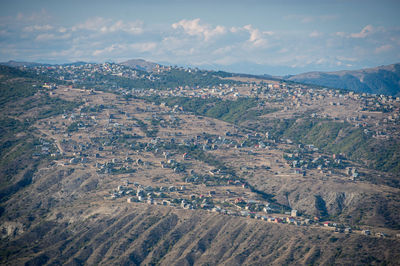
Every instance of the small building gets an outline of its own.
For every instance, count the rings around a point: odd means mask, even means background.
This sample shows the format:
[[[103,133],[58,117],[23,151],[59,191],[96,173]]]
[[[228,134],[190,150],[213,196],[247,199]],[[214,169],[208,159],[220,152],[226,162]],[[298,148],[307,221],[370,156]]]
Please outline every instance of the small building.
[[[287,217],[286,220],[287,223],[290,224],[294,224],[295,223],[295,219],[292,217]]]
[[[325,227],[329,227],[332,226],[332,222],[327,221],[323,223],[324,228]]]
[[[371,235],[371,234],[370,230],[364,230],[361,232],[365,235]]]

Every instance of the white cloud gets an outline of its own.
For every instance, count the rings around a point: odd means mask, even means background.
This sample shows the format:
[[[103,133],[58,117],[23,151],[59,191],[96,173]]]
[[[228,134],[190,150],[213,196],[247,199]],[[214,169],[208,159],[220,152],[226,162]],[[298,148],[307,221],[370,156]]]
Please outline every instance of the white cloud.
[[[310,33],[309,36],[309,37],[313,38],[320,37],[323,35],[321,32],[317,31],[314,31]]]
[[[100,17],[95,17],[87,20],[83,23],[75,25],[71,29],[72,31],[85,30],[93,31],[103,33],[111,33],[120,31],[132,34],[141,34],[143,31],[143,21],[126,22],[119,20],[115,22],[111,20]]]
[[[341,32],[337,32],[333,35],[335,35],[339,37],[346,38],[363,39],[368,37],[379,32],[384,32],[385,30],[384,28],[380,27],[376,28],[371,25],[367,25],[363,28],[362,28],[360,32],[352,33]]]
[[[141,21],[131,22],[126,22],[126,23],[121,20],[119,20],[113,24],[107,27],[108,26],[103,26],[101,29],[102,32],[114,32],[121,31],[133,34],[139,34],[143,32],[143,24]]]
[[[255,28],[250,24],[249,24],[242,27],[233,27],[230,29],[230,33],[237,34],[244,31],[250,34],[249,38],[247,39],[246,43],[252,47],[257,48],[264,48],[268,47],[269,44],[267,38],[265,38],[276,34],[272,31],[262,31],[256,28]]]
[[[175,24],[152,24],[144,26],[144,22],[140,21],[118,20],[98,17],[76,22],[76,25],[57,24],[51,21],[28,21],[24,15],[20,14],[18,22],[15,17],[0,24],[0,34],[3,38],[0,53],[3,61],[16,58],[36,59],[57,61],[84,60],[95,62],[111,59],[139,57],[174,64],[205,64],[234,65],[242,67],[248,64],[259,64],[252,71],[262,71],[257,69],[266,65],[275,66],[292,66],[298,69],[324,69],[343,67],[352,64],[356,67],[368,61],[382,64],[399,60],[400,48],[400,28],[385,28],[369,25],[362,27],[356,32],[328,32],[312,25],[309,31],[280,31],[274,32],[265,27],[257,27],[253,24],[231,25],[212,25],[198,18],[191,20],[177,19]],[[315,21],[322,21],[322,17],[315,16]],[[300,23],[301,17],[295,22]],[[11,43],[14,47],[8,48]]]
[[[96,18],[91,18],[87,20],[83,23],[78,24],[72,27],[72,31],[82,30],[99,31],[100,31],[103,26],[109,22],[105,19],[101,17],[94,17]]]
[[[373,33],[374,31],[374,29],[372,25],[368,25],[364,27],[360,32],[356,33],[354,33],[350,34],[350,37],[355,38],[364,38]]]
[[[344,32],[336,32],[335,35],[339,37],[345,37],[348,35]]]
[[[324,22],[334,20],[338,18],[338,16],[333,14],[313,16],[309,15],[292,14],[290,15],[285,15],[283,18],[286,20],[294,20],[304,24],[306,24],[314,22]]]
[[[155,42],[142,42],[144,43],[139,43],[131,44],[129,47],[134,50],[141,52],[149,52],[155,50],[157,47],[157,43]]]
[[[67,32],[67,28],[63,27],[60,27],[58,30],[58,32],[63,33]]]
[[[314,21],[315,19],[315,17],[311,16],[300,15],[292,14],[290,15],[288,15],[284,16],[284,19],[289,20],[293,20],[300,21],[302,23],[309,23]]]
[[[93,56],[97,56],[101,55],[105,53],[110,53],[117,49],[117,46],[119,45],[113,44],[112,45],[103,49],[99,49],[94,51],[93,54]]]
[[[50,25],[46,24],[48,25],[33,25],[25,27],[23,29],[24,32],[42,31],[49,31],[53,29],[54,27]]]
[[[315,64],[320,65],[324,64],[324,62],[325,64],[327,60],[324,58],[319,58],[321,59],[317,59],[315,62]]]
[[[17,22],[21,22],[38,23],[39,21],[43,22],[51,19],[52,18],[45,9],[43,9],[39,12],[33,12],[29,14],[19,12],[15,18]]]
[[[353,57],[337,56],[336,59],[340,61],[356,62],[358,59]]]
[[[71,37],[71,34],[69,33],[61,35],[56,35],[52,33],[44,33],[36,36],[35,40],[38,41],[45,41],[58,40],[62,40],[67,39]]]
[[[121,53],[138,52],[142,53],[147,52],[153,51],[157,47],[157,43],[153,42],[141,42],[143,43],[123,44],[119,44],[115,43],[109,46],[102,49],[97,49],[91,54],[96,57],[99,56],[107,56],[120,55]]]
[[[289,49],[285,48],[282,48],[277,52],[283,54],[289,52]]]
[[[232,51],[233,47],[233,46],[230,45],[228,46],[221,47],[213,51],[213,54],[218,55],[222,55],[228,53],[230,53]]]
[[[378,47],[375,49],[375,53],[379,54],[380,53],[384,53],[389,51],[393,49],[393,46],[388,44],[384,44],[386,45],[382,45]]]
[[[226,31],[225,27],[219,25],[214,28],[208,25],[204,24],[200,24],[200,20],[198,17],[197,19],[189,20],[182,20],[176,23],[173,23],[172,26],[173,29],[177,29],[182,28],[186,34],[193,36],[197,36],[201,37],[206,41],[210,40],[212,37],[224,34],[226,33]]]

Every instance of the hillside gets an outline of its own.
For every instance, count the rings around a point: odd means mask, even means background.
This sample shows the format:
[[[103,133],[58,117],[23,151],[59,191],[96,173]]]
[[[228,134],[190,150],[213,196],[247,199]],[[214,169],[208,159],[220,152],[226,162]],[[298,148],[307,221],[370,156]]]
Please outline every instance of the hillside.
[[[24,62],[9,60],[11,61],[5,62],[0,62],[0,66],[1,65],[12,67],[31,67],[45,65],[50,65],[48,64],[44,64],[33,62]]]
[[[383,66],[359,70],[349,71],[325,72],[311,72],[285,77],[287,80],[329,87],[349,90],[361,93],[381,94],[395,96],[400,96],[400,64],[393,64],[391,65]]]
[[[299,264],[396,265],[400,255],[400,212],[399,148],[400,138],[400,101],[386,97],[357,94],[274,80],[270,81],[241,76],[239,81],[230,80],[226,73],[177,68],[164,68],[161,73],[148,73],[116,64],[107,63],[70,66],[18,68],[0,66],[0,245],[0,264],[5,265],[244,265]]]
[[[82,213],[72,208],[65,208],[50,215],[41,223],[34,226],[21,236],[5,244],[0,245],[2,252],[2,262],[8,265],[79,265],[217,265],[325,265],[330,264],[353,265],[395,265],[400,259],[400,240],[369,238],[358,234],[346,235],[333,232],[329,230],[271,224],[260,221],[239,217],[230,217],[201,211],[177,210],[167,207],[126,205],[121,203],[105,204],[89,203]],[[30,246],[25,243],[36,243]]]
[[[123,65],[136,69],[148,72],[152,72],[154,68],[159,64],[151,62],[141,59],[132,59],[119,63],[119,64]]]

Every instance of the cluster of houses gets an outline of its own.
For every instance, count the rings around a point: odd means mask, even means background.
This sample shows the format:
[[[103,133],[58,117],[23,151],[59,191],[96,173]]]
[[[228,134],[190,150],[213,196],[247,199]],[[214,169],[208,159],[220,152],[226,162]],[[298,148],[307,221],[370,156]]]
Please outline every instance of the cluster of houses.
[[[39,142],[37,146],[36,144],[36,150],[33,154],[33,156],[50,156],[54,157],[60,154],[59,153],[56,148],[52,142],[44,138],[39,138]]]
[[[348,163],[347,163],[343,154],[334,154],[330,156],[324,155],[318,152],[318,150],[312,145],[308,145],[304,146],[300,144],[298,147],[291,152],[283,154],[283,159],[285,159],[287,165],[293,169],[295,174],[300,174],[306,177],[306,171],[310,169],[317,169],[321,173],[327,174],[331,174],[333,169],[337,173],[341,170],[345,176],[349,179],[354,181],[359,178],[359,174],[356,168],[352,167],[348,167]]]
[[[225,215],[246,217],[251,219],[260,220],[272,223],[284,224],[301,226],[314,225],[329,228],[334,232],[341,233],[351,233],[354,231],[351,227],[329,221],[321,222],[317,220],[305,218],[298,215],[298,211],[294,209],[282,215],[271,215],[274,211],[268,204],[256,206],[264,206],[261,211],[252,211],[249,207],[249,203],[254,205],[256,201],[249,200],[244,209],[236,205],[237,208],[221,207],[222,206],[213,202],[212,197],[215,192],[211,191],[209,196],[202,195],[198,196],[191,194],[188,198],[174,197],[170,194],[178,195],[187,189],[183,186],[177,187],[176,186],[164,187],[145,186],[134,182],[132,187],[128,181],[124,185],[120,185],[110,194],[109,198],[114,200],[126,196],[127,203],[143,203],[151,205],[158,205],[190,210],[201,209],[211,212]],[[365,229],[359,233],[369,236],[373,235],[377,237],[387,237],[385,233],[380,232],[372,234],[370,230]],[[239,204],[245,202],[239,198],[234,201]]]
[[[223,172],[219,169],[207,170],[203,175],[197,174],[192,171],[188,174],[183,164],[171,157],[171,153],[176,154],[176,150],[170,150],[174,145],[209,151],[223,149],[251,147],[255,149],[268,149],[280,142],[286,144],[294,144],[290,139],[272,139],[268,131],[264,134],[256,133],[241,134],[228,132],[222,135],[199,134],[195,136],[183,136],[180,132],[176,131],[167,138],[153,137],[148,140],[141,140],[142,135],[132,134],[133,128],[140,128],[142,122],[131,114],[127,113],[121,108],[113,108],[113,113],[107,113],[106,118],[107,122],[98,138],[94,138],[90,141],[65,141],[64,149],[72,152],[73,158],[68,157],[70,164],[87,163],[92,155],[95,159],[95,166],[99,173],[105,174],[122,173],[134,173],[139,166],[155,166],[141,159],[133,159],[128,156],[124,159],[107,157],[107,161],[101,160],[103,152],[107,146],[112,146],[108,153],[127,147],[139,154],[145,151],[150,151],[165,158],[160,163],[159,167],[172,169],[176,173],[184,172],[185,182],[190,183],[220,186],[223,179],[223,185],[248,187],[248,184],[241,179]],[[185,186],[154,187],[140,185],[134,182],[134,186],[122,185],[110,194],[110,199],[118,199],[126,196],[128,202],[145,202],[149,204],[165,205],[188,209],[204,209],[221,214],[242,216],[275,223],[283,223],[301,225],[312,224],[313,220],[297,217],[297,213],[292,212],[278,217],[267,214],[278,212],[266,204],[262,210],[254,207],[242,201],[234,202],[230,208],[215,204],[212,200],[215,192],[210,191],[209,195],[199,197],[191,195],[189,199],[180,196],[185,194]],[[302,106],[308,101],[318,101],[329,97],[333,106],[338,106],[346,99],[360,100],[372,98],[372,96],[329,90],[321,90],[305,88],[299,85],[289,86],[283,83],[244,84],[243,86],[258,87],[250,90],[250,95],[239,94],[240,89],[227,84],[222,84],[205,88],[184,86],[168,90],[158,91],[153,89],[149,90],[136,90],[131,92],[138,96],[143,95],[206,97],[251,97],[256,96],[267,100],[278,101],[291,99],[289,106]],[[356,168],[347,166],[343,156],[337,154],[330,157],[324,156],[318,153],[318,148],[311,144],[300,147],[285,155],[284,159],[296,174],[306,175],[306,170],[315,168],[324,173],[329,173],[333,168],[342,169],[349,178],[355,180],[360,177]],[[72,122],[77,122],[77,127],[79,131],[89,132],[90,128],[98,128],[104,113],[93,114],[89,112],[64,113],[62,122],[65,128]],[[170,110],[158,113],[149,107],[137,112],[154,112],[149,121],[164,127],[174,127],[179,128],[180,123],[179,114],[184,112],[180,106],[176,106]],[[379,97],[378,101],[380,105],[389,104],[391,110],[397,110],[400,100],[387,97]],[[100,66],[101,71],[108,71],[115,74],[123,70],[111,64]],[[41,153],[50,153],[51,144],[43,140],[41,144]],[[362,123],[369,118],[362,115],[348,119],[352,123]],[[333,227],[340,232],[350,233],[351,229],[328,223],[326,227]],[[180,155],[183,161],[190,160],[190,152],[185,152]],[[125,137],[131,140],[126,143],[117,141]],[[60,128],[55,125],[51,125],[53,130],[60,132]],[[71,132],[64,132],[65,139],[69,139]],[[392,114],[389,120],[398,119],[398,115]],[[78,65],[70,68],[80,72]],[[166,68],[159,71],[168,71]],[[367,230],[363,233],[368,235]],[[123,123],[121,117],[125,118]],[[91,65],[86,68],[91,69]]]
[[[299,84],[295,85],[289,84],[283,81],[264,81],[259,83],[253,82],[232,85],[230,84],[222,84],[202,87],[198,86],[179,86],[175,88],[165,88],[165,90],[157,90],[153,88],[139,89],[135,88],[130,89],[122,89],[120,93],[138,96],[147,96],[158,95],[162,97],[177,96],[209,98],[208,97],[228,98],[247,97],[257,97],[260,99],[264,99],[268,102],[285,102],[284,109],[296,108],[317,104],[323,100],[328,100],[329,104],[333,106],[340,106],[349,101],[356,101],[362,105],[365,112],[382,112],[385,114],[377,125],[370,124],[370,119],[366,116],[358,115],[345,118],[352,123],[363,127],[372,132],[376,138],[385,138],[389,135],[395,134],[397,136],[400,134],[398,128],[392,128],[382,125],[387,124],[396,125],[400,119],[400,97],[396,97],[381,95],[361,94],[340,90],[318,89]],[[52,75],[56,78],[76,82],[95,78],[97,73],[105,75],[113,75],[125,77],[133,79],[142,79],[157,80],[157,75],[166,72],[176,69],[181,71],[190,72],[198,72],[198,69],[184,68],[156,65],[154,71],[150,73],[140,72],[127,66],[110,63],[102,64],[89,64],[46,66],[38,66],[34,67],[38,73]],[[51,89],[55,84],[44,84],[43,87]],[[207,74],[207,70],[203,73]]]
[[[37,74],[46,75],[53,78],[64,81],[68,81],[74,83],[85,82],[89,81],[94,82],[98,79],[98,75],[110,75],[128,78],[131,79],[146,79],[154,81],[158,78],[151,73],[148,73],[141,71],[140,72],[134,69],[124,65],[112,63],[94,64],[89,63],[87,64],[55,65],[49,66],[41,66],[41,65],[33,67],[33,69]]]

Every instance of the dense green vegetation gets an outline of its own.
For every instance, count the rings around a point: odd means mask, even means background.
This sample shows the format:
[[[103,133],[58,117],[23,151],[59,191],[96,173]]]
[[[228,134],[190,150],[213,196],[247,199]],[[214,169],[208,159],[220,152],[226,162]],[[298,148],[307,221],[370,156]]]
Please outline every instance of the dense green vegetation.
[[[73,132],[78,131],[79,125],[77,124],[79,123],[75,121],[75,122],[72,123],[68,126],[66,131],[69,132]]]
[[[147,100],[159,105],[163,102],[168,106],[173,107],[176,105],[182,107],[184,111],[192,112],[192,113],[219,119],[228,122],[237,124],[247,120],[255,120],[258,116],[276,111],[276,109],[256,109],[260,100],[252,98],[240,98],[234,101],[232,100],[224,100],[217,98],[201,99],[203,98],[173,97],[163,98],[156,96],[143,98]]]
[[[38,85],[37,81],[32,79],[31,75],[17,69],[4,66],[0,66],[0,107],[9,102],[12,102],[25,97],[31,96],[39,89],[35,86]]]
[[[2,107],[7,103],[16,101],[20,99],[34,95],[37,91],[41,90],[41,86],[42,86],[44,82],[54,82],[54,79],[49,77],[37,74],[29,70],[23,71],[16,68],[0,65],[0,107]],[[59,81],[58,81],[58,83],[64,83]]]
[[[205,71],[189,72],[179,69],[173,69],[170,71],[159,74],[153,74],[150,78],[142,77],[133,79],[131,78],[123,77],[112,75],[105,75],[97,73],[90,78],[85,78],[78,81],[77,85],[88,87],[94,87],[99,90],[113,90],[118,88],[131,89],[148,89],[150,88],[163,90],[170,88],[175,88],[181,86],[186,86],[193,87],[198,86],[202,87],[217,86],[221,84],[238,84],[241,82],[220,78],[223,77],[230,76],[224,72],[211,72]],[[149,74],[138,70],[138,75]]]
[[[4,66],[0,66],[0,108],[1,112],[0,125],[0,201],[5,199],[9,196],[26,186],[30,184],[35,169],[42,159],[47,158],[52,145],[46,146],[45,150],[41,150],[42,146],[38,138],[34,134],[32,126],[37,120],[60,114],[66,111],[70,111],[74,108],[80,105],[80,103],[66,101],[56,97],[51,97],[42,91],[42,86],[44,82],[49,82],[54,81],[50,78],[41,76],[29,71],[22,71],[18,69]],[[26,116],[24,119],[15,119],[14,117],[22,114]]]
[[[274,139],[287,138],[296,143],[306,144],[312,144],[316,147],[328,153],[343,154],[349,159],[364,163],[371,168],[384,171],[388,171],[396,173],[400,173],[400,143],[391,140],[385,141],[381,140],[379,141],[375,139],[369,134],[364,133],[363,128],[357,128],[346,122],[340,122],[323,119],[287,119],[283,120],[276,120],[262,125],[263,130],[268,131]]]
[[[58,98],[46,96],[37,101],[36,107],[43,107],[36,118],[38,119],[42,119],[61,114],[65,112],[69,112],[80,105],[82,103],[78,102],[72,102],[68,101]]]
[[[146,123],[139,119],[132,119],[135,120],[138,124],[143,133],[148,137],[156,137],[157,135],[158,129],[154,124],[153,126],[150,130],[148,126]]]
[[[29,184],[33,173],[37,163],[37,159],[32,157],[34,152],[39,140],[29,133],[28,129],[29,125],[8,117],[0,118],[0,202],[6,197]],[[20,172],[23,176],[19,176]]]

